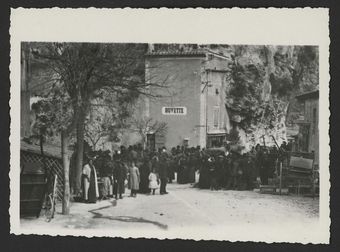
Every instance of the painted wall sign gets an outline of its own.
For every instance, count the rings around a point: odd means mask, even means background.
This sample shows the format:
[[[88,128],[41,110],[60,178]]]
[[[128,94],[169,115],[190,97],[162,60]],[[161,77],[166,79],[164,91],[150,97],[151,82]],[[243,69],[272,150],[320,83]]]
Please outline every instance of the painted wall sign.
[[[187,113],[187,111],[186,107],[162,107],[162,114],[165,115],[186,115]]]

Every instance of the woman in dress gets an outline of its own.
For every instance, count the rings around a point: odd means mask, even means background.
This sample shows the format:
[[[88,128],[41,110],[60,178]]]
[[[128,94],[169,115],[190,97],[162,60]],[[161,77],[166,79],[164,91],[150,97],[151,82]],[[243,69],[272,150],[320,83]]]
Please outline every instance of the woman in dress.
[[[136,167],[134,162],[131,162],[130,166],[129,167],[129,184],[131,191],[130,197],[135,197],[137,196],[137,192],[139,189],[140,179],[140,175],[138,167]]]

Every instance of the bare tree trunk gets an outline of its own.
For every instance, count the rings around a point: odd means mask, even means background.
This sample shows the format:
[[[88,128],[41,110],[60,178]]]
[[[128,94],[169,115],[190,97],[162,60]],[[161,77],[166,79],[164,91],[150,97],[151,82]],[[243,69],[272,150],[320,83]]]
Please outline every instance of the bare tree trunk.
[[[80,194],[81,186],[81,178],[83,162],[84,143],[85,127],[85,118],[83,112],[80,112],[79,119],[77,123],[76,134],[77,141],[76,144],[77,155],[76,157],[75,176],[75,188],[74,192],[77,196],[78,195]]]
[[[70,213],[70,187],[69,176],[70,158],[67,151],[69,139],[67,135],[63,130],[61,133],[61,149],[63,168],[64,184],[63,193],[62,210],[62,214],[67,215]]]

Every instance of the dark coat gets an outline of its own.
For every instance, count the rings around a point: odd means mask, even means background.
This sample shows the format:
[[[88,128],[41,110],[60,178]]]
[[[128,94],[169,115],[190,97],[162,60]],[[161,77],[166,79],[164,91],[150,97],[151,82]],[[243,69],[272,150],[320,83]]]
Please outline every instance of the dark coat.
[[[163,155],[163,152],[160,156],[158,166],[158,170],[160,179],[166,179],[168,176],[168,162],[167,157],[165,153]]]
[[[188,163],[187,156],[185,154],[181,154],[179,158],[179,165],[177,177],[177,182],[181,184],[184,184],[188,182]]]
[[[123,163],[119,161],[118,160],[115,164],[114,173],[113,171],[114,179],[118,181],[123,181],[124,183],[124,181],[127,177],[127,170],[124,164],[125,163]]]
[[[199,188],[206,189],[208,189],[210,186],[210,177],[209,166],[209,162],[207,161],[208,157],[207,156],[203,156],[201,160],[202,160],[202,164],[200,168],[199,177]]]
[[[143,163],[142,164],[140,168],[140,180],[141,178],[140,184],[140,188],[139,192],[143,193],[147,193],[150,191],[149,188],[149,174],[151,170],[151,161],[145,158]]]
[[[98,178],[95,176],[95,171],[91,165],[91,173],[90,180],[90,184],[88,192],[88,198],[89,202],[94,203],[96,202],[97,198],[96,189],[96,185],[97,181],[94,179]]]
[[[124,193],[125,189],[125,185],[124,184],[125,180],[127,177],[127,170],[125,166],[121,161],[116,161],[118,162],[115,162],[114,172],[113,173],[115,185],[115,190],[118,190],[118,192],[123,193]]]

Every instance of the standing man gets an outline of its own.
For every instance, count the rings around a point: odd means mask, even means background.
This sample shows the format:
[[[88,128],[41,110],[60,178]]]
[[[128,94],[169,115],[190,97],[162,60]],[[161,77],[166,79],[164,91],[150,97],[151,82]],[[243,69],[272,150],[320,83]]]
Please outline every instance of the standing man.
[[[224,169],[224,185],[227,190],[229,190],[231,189],[232,181],[232,162],[231,153],[230,155],[229,151],[225,159]]]
[[[125,183],[124,185],[125,180],[127,177],[127,170],[124,163],[122,162],[121,158],[121,154],[118,154],[114,169],[113,176],[115,191],[115,198],[117,201],[118,197],[118,193],[119,195],[119,199],[123,199],[122,195],[125,191]]]
[[[102,199],[104,200],[108,198],[110,194],[111,179],[110,179],[112,175],[112,165],[110,153],[109,151],[106,151],[102,165],[102,171],[101,169],[102,175],[101,173],[102,179],[101,177],[103,185],[102,188]]]
[[[182,152],[184,153],[180,153],[178,159],[178,166],[177,179],[177,183],[182,184],[188,183],[187,182],[186,176],[187,164],[187,160],[186,153]]]
[[[149,175],[151,168],[151,162],[148,155],[143,155],[143,161],[139,164],[141,164],[140,167],[136,166],[139,168],[140,168],[140,185],[139,192],[144,193],[148,193],[150,189],[149,188]]]
[[[171,150],[170,156],[169,158],[168,175],[168,182],[171,183],[172,183],[172,182],[175,178],[175,173],[176,159],[175,161],[176,155],[176,150],[174,146]]]
[[[270,166],[269,154],[267,150],[268,149],[264,149],[263,154],[262,152],[262,157],[260,169],[260,174],[261,184],[264,185],[268,185],[269,172]]]
[[[252,190],[254,187],[254,183],[256,180],[256,176],[254,172],[254,167],[253,158],[250,153],[247,155],[246,168],[246,176],[247,186],[247,190]]]
[[[255,148],[255,170],[256,178],[260,176],[261,179],[261,174],[260,174],[261,172],[264,160],[263,157],[263,151],[260,145],[258,143]]]
[[[191,184],[195,183],[195,168],[196,164],[195,157],[195,150],[193,147],[189,150],[188,157],[188,183],[192,183]]]
[[[210,174],[209,170],[210,166],[209,155],[204,151],[202,151],[202,155],[200,160],[201,163],[199,173],[199,188],[204,189],[209,189],[210,187]]]
[[[208,160],[209,164],[210,186],[210,190],[217,190],[217,176],[216,165],[216,161],[213,156],[210,156]]]
[[[165,147],[163,147],[162,151],[159,158],[159,168],[160,186],[160,193],[161,195],[169,193],[166,191],[166,187],[168,178],[168,164],[167,155]]]

